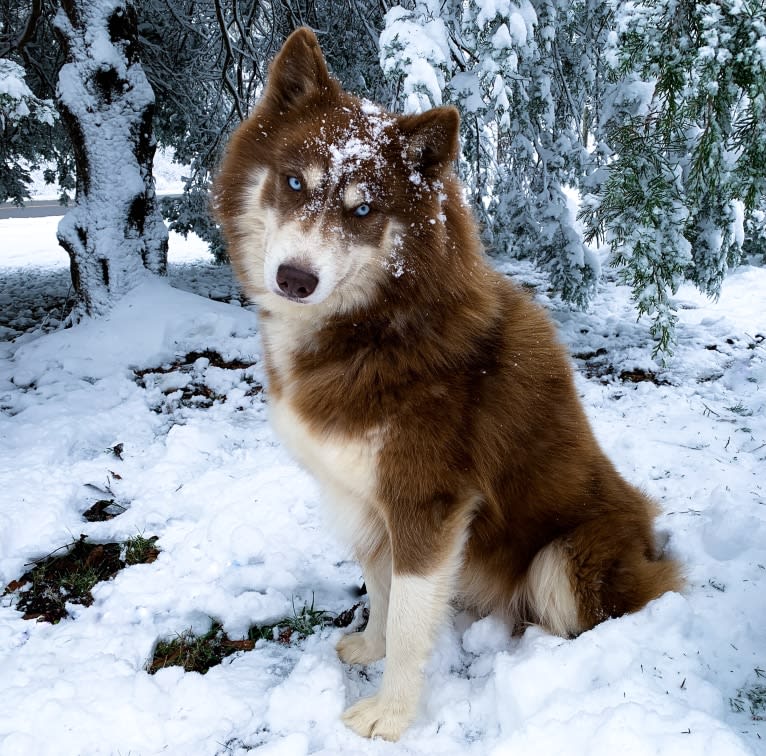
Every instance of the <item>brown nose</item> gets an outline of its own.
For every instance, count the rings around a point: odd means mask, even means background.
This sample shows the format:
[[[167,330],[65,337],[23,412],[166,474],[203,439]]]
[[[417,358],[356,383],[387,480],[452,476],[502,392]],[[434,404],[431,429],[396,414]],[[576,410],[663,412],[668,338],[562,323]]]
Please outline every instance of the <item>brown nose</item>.
[[[297,267],[292,265],[284,264],[279,266],[276,278],[278,286],[284,295],[292,299],[302,299],[311,295],[315,290],[318,283],[318,277],[309,271]]]

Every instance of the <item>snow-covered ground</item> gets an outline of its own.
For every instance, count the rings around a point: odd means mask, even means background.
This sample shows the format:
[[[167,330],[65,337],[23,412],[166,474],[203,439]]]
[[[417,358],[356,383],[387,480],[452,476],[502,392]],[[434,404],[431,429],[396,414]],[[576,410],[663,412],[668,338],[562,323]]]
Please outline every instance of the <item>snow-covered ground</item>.
[[[662,505],[661,527],[670,533],[669,547],[685,564],[689,588],[682,594],[666,595],[637,614],[606,622],[574,640],[561,640],[533,627],[514,639],[496,619],[460,616],[443,632],[430,665],[421,716],[398,744],[364,741],[343,727],[338,717],[347,704],[377,688],[383,663],[365,669],[345,667],[333,652],[342,630],[326,628],[292,646],[260,640],[253,651],[236,653],[204,675],[169,667],[151,676],[144,670],[156,643],[191,628],[202,633],[217,619],[231,638],[242,637],[251,624],[276,621],[308,603],[337,614],[353,605],[360,571],[323,523],[317,487],[289,458],[267,424],[263,394],[249,390],[264,379],[255,313],[241,306],[229,268],[209,266],[202,243],[172,236],[170,282],[148,280],[103,320],[57,330],[68,288],[67,261],[55,242],[55,219],[0,220],[0,589],[26,572],[27,564],[86,533],[92,541],[119,541],[139,533],[159,536],[157,561],[127,568],[95,588],[91,607],[71,606],[71,616],[56,625],[24,620],[9,595],[0,599],[0,754],[279,754],[659,754],[766,754],[766,710],[756,700],[766,692],[766,270],[745,266],[731,275],[717,304],[686,288],[680,294],[679,348],[666,369],[653,362],[646,323],[637,323],[625,289],[606,279],[589,313],[574,313],[547,297],[543,278],[521,263],[506,266],[550,307],[580,370],[578,386],[597,435],[625,476],[643,485]],[[200,359],[186,373],[172,372],[139,382],[133,370],[167,365],[189,352],[208,350],[255,365],[252,369],[225,370]],[[81,514],[100,496],[90,484],[110,489],[126,511],[108,522],[86,523]],[[206,384],[218,398],[206,409],[181,400],[184,384]],[[656,381],[630,382],[650,372]],[[109,449],[123,443],[122,460]]]

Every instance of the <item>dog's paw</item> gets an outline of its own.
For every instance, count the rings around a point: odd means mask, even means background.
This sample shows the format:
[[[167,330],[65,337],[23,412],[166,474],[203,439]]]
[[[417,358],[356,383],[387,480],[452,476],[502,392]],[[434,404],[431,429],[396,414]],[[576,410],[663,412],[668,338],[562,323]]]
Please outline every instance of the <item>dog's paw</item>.
[[[414,711],[394,701],[387,700],[379,694],[371,697],[362,699],[346,710],[342,716],[343,721],[348,727],[361,736],[370,738],[378,737],[391,741],[397,741],[404,731],[411,723],[414,718]]]
[[[341,660],[350,664],[369,664],[383,658],[386,651],[384,639],[373,639],[364,631],[349,634],[342,637],[336,646],[336,650]]]

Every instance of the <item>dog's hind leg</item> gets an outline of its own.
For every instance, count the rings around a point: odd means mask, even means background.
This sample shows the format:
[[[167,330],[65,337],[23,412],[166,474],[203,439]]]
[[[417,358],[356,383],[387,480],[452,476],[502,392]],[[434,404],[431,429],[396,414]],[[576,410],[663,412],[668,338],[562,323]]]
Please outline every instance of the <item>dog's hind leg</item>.
[[[429,658],[438,629],[449,613],[449,604],[461,564],[463,547],[466,539],[470,512],[467,507],[463,511],[453,510],[432,532],[420,534],[391,532],[393,567],[386,631],[386,666],[381,687],[376,695],[359,701],[343,714],[344,722],[360,735],[396,740],[415,718],[423,684],[423,670]]]
[[[389,597],[392,570],[390,549],[388,544],[381,544],[373,553],[359,556],[367,589],[369,602],[369,616],[366,628],[362,631],[345,635],[336,646],[339,657],[345,662],[353,664],[368,664],[383,658],[386,653],[386,627],[389,605]]]

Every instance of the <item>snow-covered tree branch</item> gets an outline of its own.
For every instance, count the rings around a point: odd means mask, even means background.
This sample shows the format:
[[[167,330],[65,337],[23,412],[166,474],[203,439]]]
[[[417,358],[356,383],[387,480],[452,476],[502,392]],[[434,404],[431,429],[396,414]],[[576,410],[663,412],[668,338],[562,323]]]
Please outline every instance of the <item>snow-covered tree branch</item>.
[[[582,137],[586,106],[593,98],[598,38],[581,33],[593,15],[603,15],[597,4],[577,5],[530,0],[462,3],[419,0],[406,8],[400,6],[389,11],[381,38],[381,62],[385,72],[398,81],[404,110],[417,111],[445,101],[457,105],[463,114],[463,141],[462,172],[484,224],[485,235],[493,251],[534,258],[550,272],[552,283],[567,299],[584,305],[590,296],[599,265],[574,228],[574,216],[563,189],[577,184],[588,160]]]
[[[9,59],[0,58],[0,196],[20,205],[29,196],[28,187],[30,179],[30,169],[38,165],[40,160],[52,157],[50,151],[40,149],[40,132],[47,127],[53,126],[57,114],[52,101],[41,99],[35,96],[25,81],[25,72],[21,66]]]

